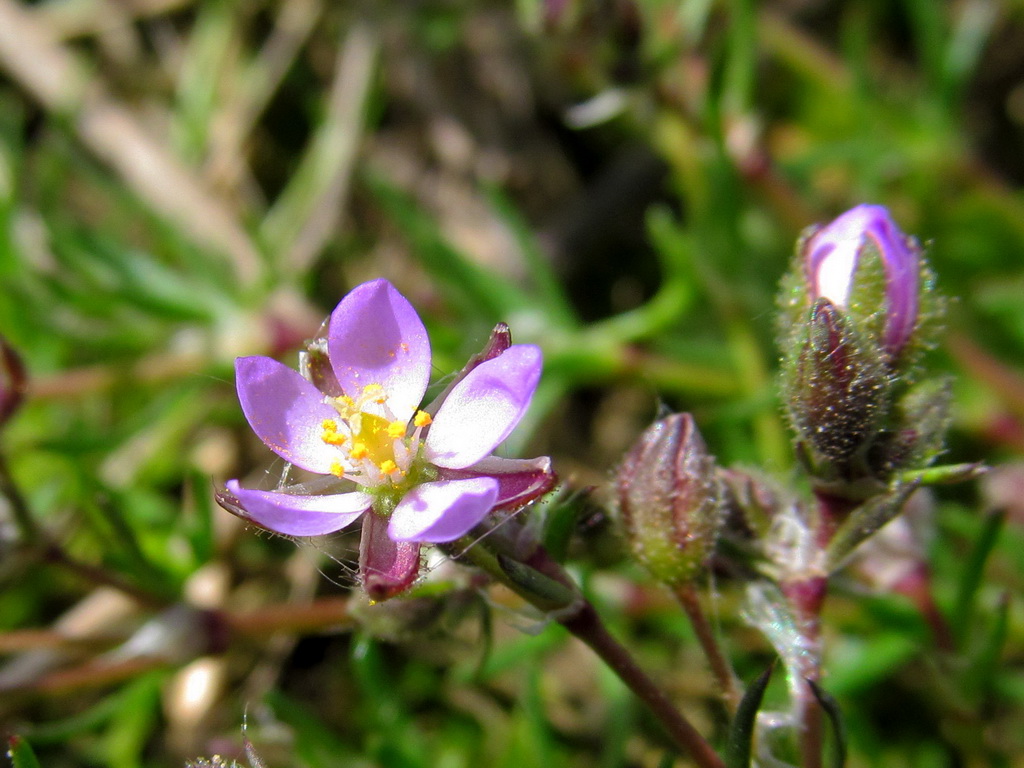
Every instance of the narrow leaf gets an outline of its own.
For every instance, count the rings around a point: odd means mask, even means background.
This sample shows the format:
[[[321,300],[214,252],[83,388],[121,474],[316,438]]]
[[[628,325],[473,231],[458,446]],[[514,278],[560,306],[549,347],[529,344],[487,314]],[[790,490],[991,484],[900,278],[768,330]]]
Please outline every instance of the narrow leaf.
[[[1006,517],[1005,511],[998,510],[989,514],[984,518],[983,526],[961,576],[952,618],[952,625],[957,628],[960,642],[964,639],[971,620],[977,592],[981,583],[985,565],[997,541]]]
[[[973,670],[972,681],[983,695],[989,694],[993,685],[999,666],[999,662],[1007,638],[1010,601],[1009,593],[1004,592],[1000,598],[992,626],[988,631],[982,645],[972,661]]]
[[[740,703],[729,730],[725,759],[726,768],[750,768],[752,745],[758,712],[775,666],[774,661],[749,687]]]
[[[40,764],[32,749],[26,741],[19,736],[15,735],[8,738],[8,754],[11,759],[14,768],[40,768]]]

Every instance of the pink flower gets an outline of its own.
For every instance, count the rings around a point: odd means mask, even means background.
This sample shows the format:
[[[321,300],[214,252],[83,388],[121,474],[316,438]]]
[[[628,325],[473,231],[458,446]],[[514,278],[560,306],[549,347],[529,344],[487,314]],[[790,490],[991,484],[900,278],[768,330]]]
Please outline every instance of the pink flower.
[[[548,491],[554,482],[549,459],[511,460],[490,455],[522,419],[538,383],[542,365],[541,351],[534,345],[510,345],[507,334],[495,336],[485,353],[472,360],[453,385],[427,410],[418,409],[431,373],[431,352],[426,330],[412,305],[385,279],[359,285],[341,301],[330,317],[326,348],[328,363],[310,374],[319,387],[295,371],[268,357],[245,357],[236,360],[236,383],[242,409],[253,430],[270,449],[297,467],[325,476],[325,494],[247,489],[232,479],[219,499],[225,507],[256,525],[289,536],[314,536],[338,531],[364,515],[361,561],[364,585],[376,600],[397,593],[413,582],[419,565],[419,543],[452,541],[466,534],[492,510],[518,507]]]

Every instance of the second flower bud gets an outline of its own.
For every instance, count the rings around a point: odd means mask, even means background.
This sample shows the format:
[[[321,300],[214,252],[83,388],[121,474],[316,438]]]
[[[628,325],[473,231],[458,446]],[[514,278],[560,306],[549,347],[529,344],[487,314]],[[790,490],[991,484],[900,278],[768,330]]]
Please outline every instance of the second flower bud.
[[[721,495],[714,462],[690,414],[675,414],[655,422],[648,427],[625,456],[616,476],[616,499],[619,515],[629,547],[637,561],[661,582],[675,586],[692,581],[699,573],[714,549],[722,519]]]

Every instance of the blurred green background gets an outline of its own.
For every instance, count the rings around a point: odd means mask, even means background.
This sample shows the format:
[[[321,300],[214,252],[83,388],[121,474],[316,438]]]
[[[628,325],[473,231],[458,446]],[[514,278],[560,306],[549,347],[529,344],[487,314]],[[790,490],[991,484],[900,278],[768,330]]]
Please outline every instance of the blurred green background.
[[[323,0],[0,0],[0,331],[27,367],[27,402],[3,429],[0,520],[0,729],[23,736],[45,766],[174,766],[214,752],[242,762],[242,721],[267,767],[671,766],[669,745],[647,713],[586,650],[500,591],[478,591],[463,570],[437,560],[415,598],[368,608],[352,589],[357,533],[299,543],[258,534],[212,504],[213,484],[276,470],[272,455],[247,430],[233,391],[234,356],[270,353],[289,363],[348,288],[373,277],[388,277],[420,310],[431,334],[438,376],[459,368],[499,320],[545,351],[546,373],[531,412],[509,444],[509,455],[551,454],[566,488],[598,487],[568,550],[575,571],[611,624],[710,739],[722,738],[715,688],[680,610],[622,556],[601,493],[621,454],[662,405],[693,412],[718,461],[789,475],[793,462],[775,391],[774,294],[801,229],[863,201],[886,204],[905,231],[925,242],[941,291],[954,299],[933,365],[956,375],[955,421],[945,461],[984,461],[1001,469],[986,483],[938,489],[928,527],[936,596],[958,634],[958,654],[939,654],[913,605],[853,573],[840,575],[826,614],[826,683],[847,716],[852,766],[1024,766],[1024,470],[1014,464],[1024,446],[1024,8],[1021,0],[675,0],[330,3]],[[740,617],[741,592],[725,578],[712,584],[716,619],[745,679],[762,671],[772,650]],[[781,683],[768,702],[783,707]]]

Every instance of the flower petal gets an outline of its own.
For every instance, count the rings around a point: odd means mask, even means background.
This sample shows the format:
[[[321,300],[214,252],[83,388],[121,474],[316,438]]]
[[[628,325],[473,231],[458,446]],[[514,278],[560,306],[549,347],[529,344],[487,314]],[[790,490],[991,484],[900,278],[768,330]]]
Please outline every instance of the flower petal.
[[[359,564],[362,585],[371,601],[380,602],[405,591],[416,579],[419,571],[421,545],[417,542],[393,541],[388,534],[388,520],[372,512],[364,517],[361,531]]]
[[[495,456],[489,456],[467,468],[461,469],[440,469],[440,480],[453,480],[484,476],[493,478],[499,482],[498,495],[494,504],[494,509],[514,509],[534,500],[551,490],[557,479],[551,467],[551,459],[547,457],[540,457],[533,459],[508,459]]]
[[[340,457],[337,449],[322,442],[323,420],[338,417],[335,409],[325,403],[322,393],[312,384],[295,371],[270,358],[257,356],[236,358],[236,384],[241,407],[252,429],[268,447],[280,456],[298,467],[322,474],[329,474],[332,463]]]
[[[237,500],[239,509],[231,510],[245,519],[266,529],[289,536],[313,536],[335,532],[351,523],[368,509],[372,502],[372,497],[365,493],[355,492],[333,495],[304,496],[278,492],[241,488],[236,480],[229,480],[226,485],[228,491]]]
[[[367,385],[378,384],[383,387],[395,418],[407,421],[421,401],[429,380],[431,362],[430,345],[424,325],[412,305],[386,280],[380,279],[359,285],[343,298],[331,316],[328,337],[328,351],[337,379],[347,395],[357,397]]]
[[[487,456],[507,437],[518,423],[529,405],[539,380],[542,366],[542,354],[538,347],[531,345],[514,345],[498,357],[480,364],[467,375],[449,394],[436,415],[425,440],[426,458],[437,466],[455,469],[466,468]]]
[[[395,541],[445,542],[459,538],[480,522],[493,507],[498,494],[498,483],[494,478],[481,477],[476,478],[425,483],[414,487],[402,498],[391,517],[388,534]]]

